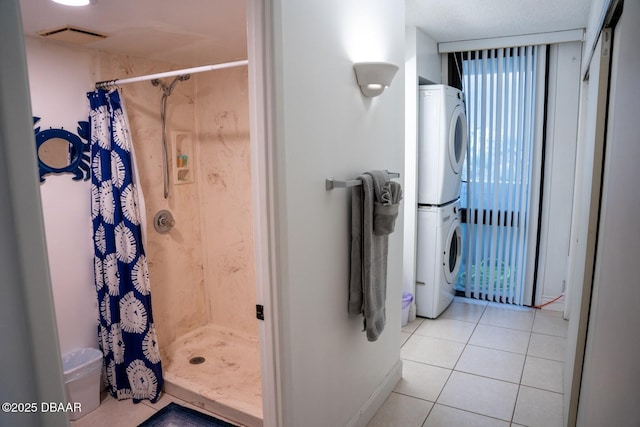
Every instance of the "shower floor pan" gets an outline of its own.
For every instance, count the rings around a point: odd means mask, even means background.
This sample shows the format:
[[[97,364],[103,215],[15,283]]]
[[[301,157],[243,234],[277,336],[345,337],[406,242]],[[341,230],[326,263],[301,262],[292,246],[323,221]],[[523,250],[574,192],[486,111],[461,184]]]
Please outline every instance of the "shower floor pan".
[[[190,332],[171,343],[163,351],[164,390],[168,393],[239,424],[250,427],[262,427],[263,419],[259,345],[257,338],[248,337],[233,331],[211,325],[205,325]]]

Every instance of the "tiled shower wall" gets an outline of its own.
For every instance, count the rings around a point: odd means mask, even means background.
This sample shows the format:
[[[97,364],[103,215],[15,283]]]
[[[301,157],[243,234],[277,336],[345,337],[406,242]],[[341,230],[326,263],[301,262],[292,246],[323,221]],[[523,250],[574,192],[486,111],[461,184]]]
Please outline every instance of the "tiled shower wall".
[[[256,299],[251,181],[251,155],[249,133],[248,71],[246,66],[203,73],[195,75],[196,126],[198,138],[200,204],[203,228],[202,235],[205,242],[203,254],[205,283],[209,306],[209,320],[215,324],[257,337],[257,326],[255,314]]]

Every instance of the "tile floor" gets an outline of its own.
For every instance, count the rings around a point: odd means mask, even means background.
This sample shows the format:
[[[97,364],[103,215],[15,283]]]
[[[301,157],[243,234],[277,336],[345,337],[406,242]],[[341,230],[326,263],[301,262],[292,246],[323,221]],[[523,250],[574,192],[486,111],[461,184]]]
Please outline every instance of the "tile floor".
[[[456,426],[502,427],[547,427],[562,426],[563,364],[567,325],[560,312],[516,307],[456,298],[449,308],[436,320],[418,318],[402,329],[403,342],[401,352],[403,363],[403,377],[393,392],[368,425],[368,427],[448,427]],[[71,427],[89,427],[136,426],[172,401],[202,412],[206,411],[165,393],[156,405],[145,401],[135,405],[130,400],[118,401],[105,394],[101,406],[81,419],[71,423]]]
[[[508,426],[547,427],[562,426],[563,400],[563,365],[567,326],[561,312],[518,307],[457,298],[437,320],[418,318],[402,329],[403,342],[401,352],[403,363],[403,377],[392,393],[368,425],[368,427],[391,427]]]

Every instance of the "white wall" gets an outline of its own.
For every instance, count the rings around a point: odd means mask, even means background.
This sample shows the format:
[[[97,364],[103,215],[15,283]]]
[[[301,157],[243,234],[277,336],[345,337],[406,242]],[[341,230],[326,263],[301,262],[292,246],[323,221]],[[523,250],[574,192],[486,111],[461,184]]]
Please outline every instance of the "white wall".
[[[395,0],[301,2],[297,0],[274,0],[273,5],[273,43],[275,114],[275,169],[278,275],[276,282],[279,294],[284,420],[286,426],[329,426],[364,425],[382,402],[379,398],[367,407],[367,402],[375,393],[384,398],[390,387],[381,392],[379,388],[398,379],[401,311],[402,251],[402,210],[389,241],[386,328],[377,342],[368,342],[362,330],[362,318],[349,318],[347,311],[350,241],[350,195],[346,189],[325,190],[325,177],[348,180],[369,169],[386,169],[404,174],[404,10]],[[388,61],[401,66],[391,86],[378,98],[366,98],[359,92],[352,64],[360,61]]]
[[[417,73],[419,78],[423,79],[421,84],[438,84],[442,82],[442,75],[441,56],[438,52],[438,47],[437,42],[421,30],[416,28],[415,31],[417,66]]]
[[[415,27],[407,27],[405,34],[405,157],[404,202],[405,206],[404,217],[403,272],[403,291],[415,294],[416,250],[416,232],[417,194],[418,117],[418,87],[421,77],[433,83],[441,83],[441,59],[437,51],[437,43],[419,29]],[[415,308],[411,313],[415,313]]]
[[[40,184],[48,252],[61,352],[65,354],[77,348],[88,347],[97,348],[97,320],[98,316],[93,275],[93,251],[90,209],[90,181],[72,181],[72,174],[45,175],[45,182]],[[75,48],[26,37],[26,46],[33,115],[42,118],[37,124],[41,129],[63,128],[77,135],[78,121],[88,121],[89,107],[86,92],[91,90],[96,78],[97,55],[86,49]]]
[[[640,2],[630,1],[624,3],[624,10],[614,35],[607,137],[603,182],[603,190],[593,291],[587,336],[587,343],[578,411],[578,425],[587,427],[604,425],[631,426],[640,425],[640,408],[638,404],[638,385],[640,381],[640,341],[638,337],[640,290],[637,265],[640,258],[640,229],[636,215],[640,209],[640,192],[638,188],[640,173],[637,162],[640,157],[640,143],[637,130],[638,120],[637,102],[640,97],[640,85],[637,78],[640,73],[640,28],[637,24],[640,19]]]

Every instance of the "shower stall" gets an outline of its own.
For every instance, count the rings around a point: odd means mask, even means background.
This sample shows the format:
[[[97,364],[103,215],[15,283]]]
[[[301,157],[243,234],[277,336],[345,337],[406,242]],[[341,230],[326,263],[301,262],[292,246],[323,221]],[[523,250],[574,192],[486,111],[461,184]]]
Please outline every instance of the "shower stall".
[[[249,126],[248,70],[246,66],[192,74],[190,78],[167,78],[152,84],[149,80],[122,86],[145,204],[144,209],[147,217],[146,246],[155,323],[161,352],[166,392],[243,425],[262,426],[262,396],[256,301]],[[102,77],[121,78],[123,69],[131,76],[151,74],[178,68],[174,65],[121,55],[102,53],[100,62]],[[156,231],[151,220],[159,211],[168,211],[173,219],[173,226]],[[166,145],[163,149],[163,131]]]

